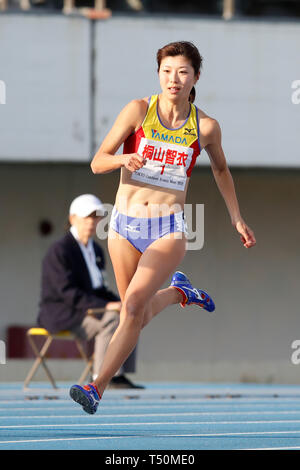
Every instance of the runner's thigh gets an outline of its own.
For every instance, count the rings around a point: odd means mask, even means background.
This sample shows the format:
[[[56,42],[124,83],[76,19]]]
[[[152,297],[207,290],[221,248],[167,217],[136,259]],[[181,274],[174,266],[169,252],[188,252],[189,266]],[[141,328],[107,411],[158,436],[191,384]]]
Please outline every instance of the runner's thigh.
[[[133,247],[129,241],[117,233],[110,229],[108,240],[108,248],[114,271],[116,282],[121,300],[123,301],[127,289],[136,270],[142,254],[137,249]]]
[[[140,258],[135,272],[126,291],[126,300],[133,299],[135,303],[146,304],[157,291],[161,288],[163,284],[169,277],[184,258],[186,246],[186,241],[184,237],[180,239],[174,237],[174,234],[169,234],[169,236],[160,238],[151,244],[145,251]]]

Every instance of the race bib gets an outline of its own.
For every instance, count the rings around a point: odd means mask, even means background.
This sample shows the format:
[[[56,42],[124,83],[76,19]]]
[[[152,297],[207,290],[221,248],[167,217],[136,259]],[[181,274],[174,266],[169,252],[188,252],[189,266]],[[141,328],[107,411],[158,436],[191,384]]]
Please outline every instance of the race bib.
[[[142,138],[137,153],[146,159],[146,164],[140,169],[133,172],[131,178],[137,181],[162,187],[184,191],[187,178],[186,172],[191,162],[194,149],[165,142],[160,142],[152,140],[146,138]]]

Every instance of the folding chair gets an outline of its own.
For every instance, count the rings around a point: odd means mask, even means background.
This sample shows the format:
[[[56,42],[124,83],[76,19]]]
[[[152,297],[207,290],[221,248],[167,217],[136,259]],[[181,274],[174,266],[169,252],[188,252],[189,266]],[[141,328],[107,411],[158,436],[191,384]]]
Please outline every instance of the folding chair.
[[[46,363],[46,355],[53,340],[71,340],[75,342],[81,357],[87,363],[78,381],[79,384],[82,384],[89,373],[91,372],[93,364],[93,355],[88,357],[84,349],[83,342],[79,339],[71,332],[67,330],[54,334],[49,333],[45,328],[32,327],[27,332],[27,338],[36,357],[36,359],[29,372],[24,382],[24,390],[28,390],[28,387],[40,365],[42,366],[54,390],[58,388],[54,379]],[[105,312],[105,308],[101,308],[97,309],[88,309],[87,314],[92,315]],[[46,338],[40,350],[34,340],[35,337],[41,337],[41,336]]]

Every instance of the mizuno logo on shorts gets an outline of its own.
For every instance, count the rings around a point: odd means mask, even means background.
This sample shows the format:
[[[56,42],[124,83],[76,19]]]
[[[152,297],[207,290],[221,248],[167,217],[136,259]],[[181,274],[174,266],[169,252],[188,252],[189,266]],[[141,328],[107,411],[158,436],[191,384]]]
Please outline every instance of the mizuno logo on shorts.
[[[140,232],[140,228],[138,227],[127,225],[124,228],[125,231],[131,232],[138,233]]]

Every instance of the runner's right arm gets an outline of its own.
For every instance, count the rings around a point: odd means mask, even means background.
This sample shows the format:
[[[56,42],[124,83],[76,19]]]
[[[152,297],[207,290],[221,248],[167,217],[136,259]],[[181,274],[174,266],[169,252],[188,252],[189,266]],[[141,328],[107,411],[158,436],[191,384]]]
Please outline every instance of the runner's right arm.
[[[142,167],[145,162],[144,158],[135,153],[131,154],[127,154],[115,155],[119,148],[130,134],[134,132],[141,124],[145,116],[147,108],[147,101],[143,100],[133,100],[124,107],[117,118],[113,126],[105,138],[93,159],[91,163],[91,168],[94,174],[102,174],[107,173],[125,166],[128,170],[132,172]]]

